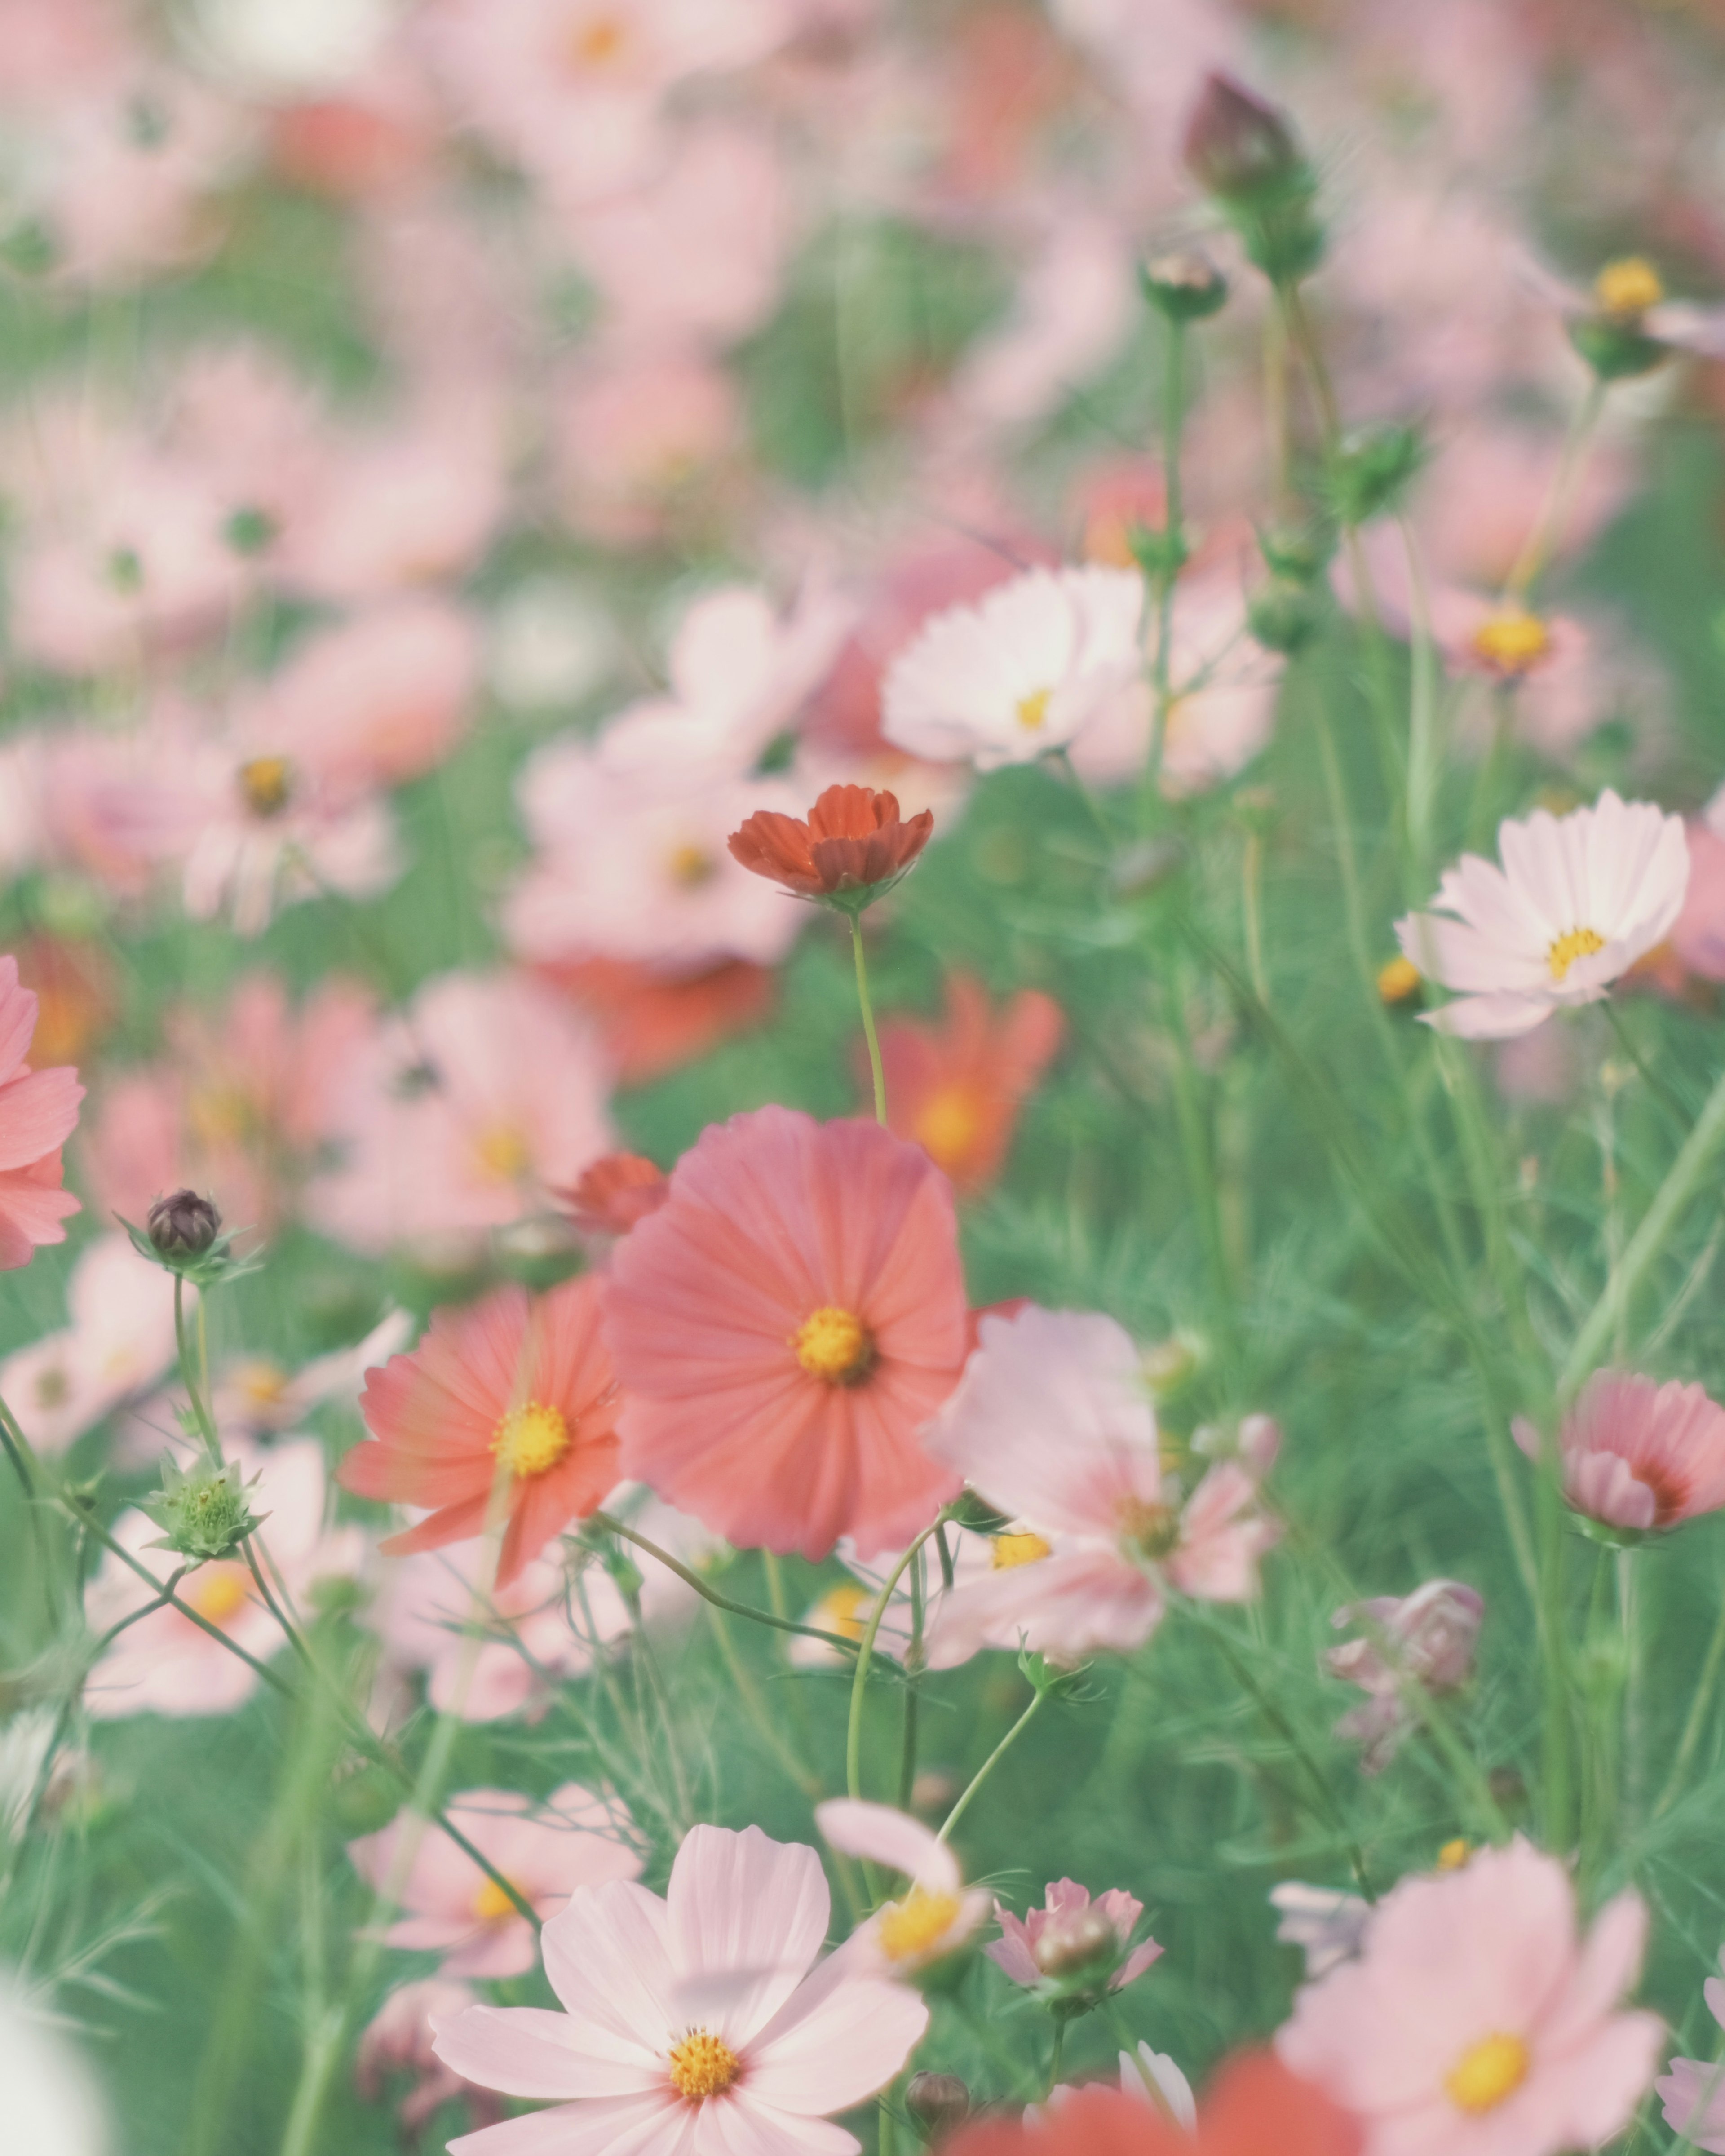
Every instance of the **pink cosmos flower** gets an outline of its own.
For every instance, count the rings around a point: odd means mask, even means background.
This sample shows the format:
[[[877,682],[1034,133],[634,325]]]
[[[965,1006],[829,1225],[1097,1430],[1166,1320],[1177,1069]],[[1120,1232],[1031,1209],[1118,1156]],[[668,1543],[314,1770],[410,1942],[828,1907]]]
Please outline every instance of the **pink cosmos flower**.
[[[965,1353],[966,1308],[950,1188],[922,1152],[860,1119],[818,1124],[809,1116],[772,1106],[709,1128],[672,1172],[669,1198],[617,1246],[604,1286],[608,1331],[625,1395],[620,1419],[626,1471],[736,1543],[821,1558],[847,1532],[865,1558],[920,1531],[957,1481],[923,1450],[917,1434],[955,1383]]]
[[[1635,1532],[1667,1529],[1725,1505],[1725,1411],[1697,1384],[1656,1381],[1638,1375],[1602,1370],[1593,1374],[1562,1424],[1558,1442],[1566,1500],[1574,1510],[1610,1527]],[[1530,1457],[1538,1460],[1542,1450],[1537,1428],[1519,1417],[1513,1426],[1517,1441]]]
[[[28,1264],[37,1247],[64,1240],[64,1219],[80,1209],[78,1199],[63,1189],[61,1148],[75,1127],[83,1093],[75,1070],[62,1067],[33,1072],[26,1060],[38,1024],[39,998],[20,985],[15,957],[0,956],[0,1270],[15,1270]]]
[[[643,352],[601,340],[567,371],[553,393],[552,452],[560,507],[572,527],[609,546],[636,547],[650,542],[687,514],[706,506],[726,454],[735,444],[742,418],[737,392],[729,376],[704,355],[682,350]]]
[[[959,1861],[949,1847],[924,1825],[894,1808],[846,1798],[829,1800],[815,1806],[816,1824],[832,1848],[900,1874],[907,1883],[904,1895],[883,1904],[852,1936],[843,1952],[855,1965],[881,1975],[908,1976],[958,1948],[988,1917],[992,1898],[986,1890],[964,1887]]]
[[[1087,1888],[1065,1878],[1047,1884],[1045,1904],[1019,1918],[996,1902],[994,1912],[1004,1936],[984,1950],[1015,1984],[1035,1990],[1049,1981],[1113,1963],[1106,1974],[1106,1989],[1116,1992],[1144,1974],[1164,1950],[1150,1938],[1132,1948],[1131,1938],[1142,1913],[1142,1904],[1123,1889],[1110,1889],[1093,1899]]]
[[[1517,1836],[1507,1847],[1481,1849],[1460,1870],[1405,1879],[1377,1905],[1365,1928],[1360,1955],[1302,1989],[1276,2044],[1281,2060],[1358,2116],[1366,2131],[1364,2156],[1555,2156],[1559,2151],[1597,2148],[1625,2129],[1653,2076],[1663,2028],[1656,2015],[1615,2010],[1640,1969],[1647,1918],[1639,1896],[1625,1892],[1604,1907],[1584,1941],[1578,1936],[1574,1892],[1566,1866]]]
[[[406,1951],[438,1951],[444,1975],[493,1979],[521,1974],[534,1966],[538,1947],[534,1929],[498,1886],[455,1842],[418,1816],[405,1812],[385,1830],[348,1844],[348,1857],[374,1892],[393,1882],[404,1836],[418,1841],[395,1897],[404,1912],[382,1935],[385,1943]],[[475,1789],[452,1800],[447,1810],[462,1832],[543,1918],[562,1907],[578,1888],[637,1877],[643,1861],[632,1843],[632,1822],[620,1804],[571,1783],[555,1791],[538,1813],[526,1796],[501,1789]]]
[[[1000,327],[974,341],[952,382],[952,394],[963,413],[989,429],[1026,426],[1057,408],[1110,363],[1132,325],[1137,310],[1131,239],[1117,218],[1101,212],[1093,202],[1077,197],[1039,204],[1040,230],[1020,279],[1014,308]]]
[[[863,1974],[845,1954],[817,1962],[829,1918],[829,1892],[814,1850],[773,1842],[754,1826],[738,1833],[698,1825],[683,1840],[664,1900],[625,1881],[579,1887],[542,1933],[546,1971],[563,2012],[472,2007],[439,2029],[437,2055],[468,2080],[557,2106],[455,2143],[462,2156],[534,2156],[553,2144],[573,2153],[675,2147],[685,2156],[851,2156],[860,2144],[827,2119],[864,2101],[896,2074],[927,2027],[927,2008],[911,1989]]]
[[[1029,1304],[1010,1317],[984,1315],[961,1384],[925,1434],[926,1447],[1013,1519],[1014,1528],[995,1542],[995,1571],[947,1597],[928,1649],[931,1666],[951,1667],[983,1646],[1029,1649],[1067,1662],[1101,1649],[1127,1652],[1147,1638],[1163,1614],[1166,1587],[1200,1599],[1246,1600],[1256,1592],[1256,1562],[1278,1532],[1257,1507],[1257,1476],[1241,1458],[1214,1465],[1183,1505],[1178,1481],[1163,1471],[1153,1407],[1137,1348],[1119,1325],[1102,1315],[1050,1312]]]
[[[1679,2056],[1671,2059],[1666,2074],[1654,2084],[1661,2100],[1666,2123],[1674,2131],[1712,2156],[1725,2156],[1725,2071],[1717,2061],[1695,2060]],[[1715,2020],[1725,2029],[1725,1981],[1712,1977],[1703,1987],[1706,2003]],[[1721,1953],[1722,1966],[1725,1966],[1725,1951]]]
[[[413,2082],[396,2100],[396,2114],[403,2138],[412,2143],[445,2102],[465,2099],[473,2126],[495,2125],[503,2115],[503,2105],[492,2093],[475,2088],[438,2060],[434,2047],[436,2025],[479,2002],[468,1984],[441,1977],[399,1985],[391,1991],[358,2040],[354,2066],[354,2087],[362,2102],[372,2105],[382,2101],[392,2078],[410,2073]]]
[[[825,1589],[805,1612],[803,1622],[841,1638],[860,1641],[887,1578],[897,1570],[903,1550],[884,1550],[865,1562],[848,1539],[840,1540],[834,1553],[847,1568],[848,1577]],[[875,1650],[903,1663],[909,1654],[915,1630],[911,1568],[906,1568],[889,1596],[875,1636]],[[954,1588],[987,1575],[992,1568],[993,1540],[948,1522],[943,1535],[952,1563]],[[932,1542],[911,1563],[920,1572],[923,1639],[932,1631],[947,1594],[941,1565]],[[840,1648],[819,1640],[800,1636],[788,1640],[785,1653],[793,1668],[850,1670],[855,1665]]]
[[[100,1236],[80,1254],[67,1285],[68,1325],[17,1351],[0,1365],[0,1394],[17,1413],[32,1444],[42,1453],[59,1453],[130,1397],[153,1383],[174,1358],[173,1283],[165,1271],[141,1257],[124,1234]],[[162,1449],[158,1435],[151,1456]],[[174,1427],[165,1417],[158,1427]]]
[[[1336,1735],[1363,1743],[1362,1768],[1373,1775],[1388,1766],[1404,1733],[1419,1718],[1404,1695],[1410,1681],[1435,1694],[1455,1690],[1471,1679],[1485,1604],[1476,1590],[1450,1579],[1430,1579],[1406,1597],[1380,1597],[1336,1610],[1332,1621],[1337,1627],[1363,1623],[1366,1635],[1327,1651],[1323,1659],[1330,1674],[1361,1687],[1368,1697],[1337,1722]]]

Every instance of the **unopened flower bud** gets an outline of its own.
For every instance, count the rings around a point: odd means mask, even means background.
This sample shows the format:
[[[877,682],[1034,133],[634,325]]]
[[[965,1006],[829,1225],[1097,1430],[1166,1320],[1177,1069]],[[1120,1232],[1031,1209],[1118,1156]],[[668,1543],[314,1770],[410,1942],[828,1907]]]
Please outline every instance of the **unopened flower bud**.
[[[1397,422],[1363,429],[1342,444],[1330,480],[1337,513],[1344,526],[1357,526],[1399,506],[1401,497],[1425,461],[1427,452],[1424,434],[1417,425]]]
[[[1206,255],[1194,249],[1160,255],[1140,266],[1140,281],[1146,297],[1168,321],[1185,323],[1205,319],[1217,312],[1226,302],[1229,290],[1225,278]]]
[[[161,1491],[143,1504],[146,1513],[165,1532],[151,1547],[167,1548],[197,1563],[227,1558],[261,1522],[250,1507],[250,1491],[237,1463],[218,1465],[201,1458],[190,1469],[182,1469],[172,1460],[164,1461]]]
[[[1117,1928],[1102,1910],[1092,1905],[1054,1919],[1044,1927],[1033,1948],[1034,1960],[1044,1976],[1066,1978],[1088,1969],[1103,1959],[1118,1959],[1122,1943]]]
[[[1291,657],[1310,643],[1322,626],[1325,609],[1322,598],[1313,587],[1279,582],[1267,586],[1250,598],[1247,612],[1248,624],[1254,639],[1266,649]]]
[[[1632,378],[1651,372],[1670,357],[1671,346],[1645,332],[1639,316],[1625,316],[1604,311],[1572,319],[1565,325],[1571,345],[1603,382]]]
[[[1301,172],[1306,162],[1293,131],[1282,114],[1224,73],[1210,72],[1188,120],[1182,151],[1187,168],[1206,191],[1226,200],[1250,199],[1284,187]]]
[[[1333,532],[1329,529],[1310,525],[1287,524],[1265,528],[1258,533],[1259,547],[1266,566],[1277,579],[1296,584],[1312,584],[1322,578],[1334,549]]]
[[[968,2117],[971,2107],[969,2091],[964,2081],[955,2076],[924,2071],[913,2075],[906,2088],[906,2106],[911,2117],[928,2139],[934,2140],[956,2129]]]
[[[220,1232],[221,1222],[218,1209],[209,1199],[187,1188],[155,1201],[146,1216],[148,1240],[158,1255],[171,1260],[202,1256],[213,1247]]]

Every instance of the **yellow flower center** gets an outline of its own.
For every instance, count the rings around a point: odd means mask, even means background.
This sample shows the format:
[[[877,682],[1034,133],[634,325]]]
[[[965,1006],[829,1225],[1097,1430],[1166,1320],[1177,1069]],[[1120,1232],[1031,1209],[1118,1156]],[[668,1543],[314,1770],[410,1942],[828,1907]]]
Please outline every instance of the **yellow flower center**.
[[[993,1538],[991,1547],[991,1565],[993,1569],[1009,1569],[1042,1560],[1051,1554],[1051,1545],[1034,1532],[1021,1532],[1000,1534]]]
[[[1404,1002],[1418,990],[1421,978],[1419,969],[1404,956],[1399,956],[1386,963],[1379,971],[1377,978],[1377,988],[1381,1000],[1388,1005]]]
[[[617,60],[628,43],[625,24],[612,13],[598,13],[574,26],[567,38],[564,49],[572,71],[578,73],[603,69]]]
[[[238,1085],[214,1083],[194,1088],[187,1101],[187,1120],[193,1135],[205,1147],[218,1147],[244,1140],[257,1122],[252,1103]]]
[[[1525,2079],[1532,2062],[1527,2046],[1518,2037],[1502,2033],[1491,2035],[1471,2047],[1445,2079],[1445,2087],[1453,2102],[1462,2111],[1476,2116],[1491,2110],[1512,2094]]]
[[[1045,722],[1052,693],[1051,690],[1045,688],[1033,692],[1019,699],[1015,706],[1015,714],[1019,725],[1026,731],[1033,732],[1040,729]]]
[[[1463,1838],[1455,1838],[1445,1843],[1439,1850],[1436,1858],[1436,1868],[1440,1871],[1451,1871],[1465,1866],[1471,1853],[1471,1845]]]
[[[979,1099],[974,1088],[961,1084],[941,1088],[930,1099],[915,1119],[911,1134],[939,1167],[949,1171],[963,1163],[980,1134],[983,1120]]]
[[[735,2052],[721,2039],[703,2030],[691,2032],[673,2047],[669,2056],[670,2078],[676,2092],[687,2101],[697,2103],[732,2087],[741,2070],[741,2062]]]
[[[204,1568],[184,1597],[191,1607],[208,1621],[218,1626],[226,1625],[248,1600],[251,1586],[250,1576],[244,1564],[215,1564]]]
[[[1609,262],[1599,272],[1594,281],[1594,295],[1602,312],[1620,319],[1637,316],[1660,303],[1665,296],[1663,284],[1655,267],[1643,257],[1632,256]]]
[[[526,1172],[531,1163],[531,1150],[526,1137],[516,1126],[500,1123],[480,1132],[475,1142],[474,1149],[483,1173],[498,1183],[516,1182]]]
[[[1562,983],[1576,959],[1597,953],[1604,947],[1606,939],[1592,928],[1584,927],[1574,929],[1558,937],[1550,945],[1548,954],[1549,969],[1554,981]]]
[[[915,1961],[928,1954],[938,1946],[960,1916],[962,1904],[951,1894],[931,1892],[915,1886],[903,1901],[886,1903],[878,1922],[876,1938],[883,1953],[894,1963]]]
[[[472,1902],[472,1914],[480,1922],[488,1924],[498,1922],[520,1914],[515,1903],[498,1882],[486,1876],[481,1881]]]
[[[252,759],[242,766],[238,773],[238,783],[244,803],[254,816],[267,819],[280,814],[288,806],[293,790],[293,769],[288,759],[280,756],[267,756]]]
[[[1122,1537],[1137,1556],[1153,1560],[1167,1555],[1177,1544],[1179,1536],[1179,1515],[1173,1505],[1127,1497],[1121,1502],[1117,1510]]]
[[[790,1340],[799,1365],[809,1373],[830,1384],[849,1388],[860,1383],[870,1374],[877,1358],[873,1337],[857,1314],[838,1306],[824,1306],[811,1312]]]
[[[717,872],[719,863],[712,852],[694,841],[685,841],[673,849],[666,861],[667,871],[672,881],[682,889],[695,890],[708,883]]]
[[[1475,651],[1487,663],[1507,675],[1524,673],[1548,654],[1551,641],[1548,629],[1540,618],[1521,608],[1510,608],[1489,616],[1475,631],[1471,640]]]
[[[870,1599],[862,1587],[853,1584],[836,1585],[818,1601],[811,1614],[813,1622],[817,1627],[849,1639],[860,1640],[865,1627],[861,1613]]]
[[[273,1408],[282,1399],[288,1385],[287,1374],[278,1365],[262,1358],[244,1363],[236,1373],[236,1387],[249,1404],[261,1409]]]
[[[33,1386],[34,1404],[40,1409],[50,1409],[64,1404],[71,1394],[70,1377],[64,1368],[55,1366],[44,1368],[37,1374]]]
[[[516,1477],[532,1477],[547,1472],[562,1459],[569,1449],[571,1435],[567,1422],[560,1409],[531,1400],[507,1412],[497,1424],[490,1449]]]

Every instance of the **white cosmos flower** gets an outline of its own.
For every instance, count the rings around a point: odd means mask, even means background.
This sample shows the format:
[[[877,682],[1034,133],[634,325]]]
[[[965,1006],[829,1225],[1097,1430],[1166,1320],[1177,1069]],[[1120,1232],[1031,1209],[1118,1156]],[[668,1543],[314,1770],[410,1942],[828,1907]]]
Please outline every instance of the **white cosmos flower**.
[[[1135,571],[1091,567],[1052,571],[1040,567],[988,591],[978,603],[951,608],[935,615],[890,667],[883,688],[883,733],[893,745],[932,762],[971,760],[981,770],[1032,760],[1071,741],[1142,668],[1142,578]]]
[[[1425,1015],[1428,1022],[1464,1038],[1505,1038],[1529,1031],[1556,1009],[1599,1001],[1612,982],[1666,937],[1681,911],[1690,871],[1683,823],[1649,803],[1625,803],[1608,789],[1595,804],[1559,818],[1538,809],[1527,821],[1505,820],[1498,832],[1502,868],[1468,855],[1443,875],[1432,912],[1407,916],[1396,925],[1402,952],[1423,973],[1459,993],[1457,1000]]]

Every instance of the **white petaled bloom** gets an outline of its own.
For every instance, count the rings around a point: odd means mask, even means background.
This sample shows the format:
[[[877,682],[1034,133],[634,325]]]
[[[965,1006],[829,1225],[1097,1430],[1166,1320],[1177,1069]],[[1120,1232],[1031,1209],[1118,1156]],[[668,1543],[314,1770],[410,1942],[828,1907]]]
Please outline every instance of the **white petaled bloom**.
[[[1141,670],[1144,582],[1137,572],[1091,566],[1056,571],[1039,567],[991,590],[977,603],[951,608],[934,616],[891,665],[883,686],[882,729],[887,741],[919,757],[937,762],[968,760],[984,770],[1031,761],[1072,741]]]
[[[1682,820],[1648,803],[1626,803],[1608,789],[1595,804],[1558,819],[1544,810],[1499,826],[1502,868],[1471,855],[1445,872],[1433,904],[1439,911],[1407,916],[1396,927],[1403,953],[1422,973],[1458,993],[1457,1000],[1425,1015],[1425,1021],[1465,1039],[1507,1038],[1529,1031],[1556,1010],[1599,1001],[1615,980],[1667,936],[1681,910],[1690,865]]]
[[[846,1798],[827,1800],[815,1807],[816,1824],[832,1849],[901,1873],[907,1883],[902,1897],[888,1901],[866,1920],[842,1951],[868,1973],[906,1977],[954,1951],[987,1919],[994,1904],[988,1891],[965,1887],[957,1860],[949,1847],[919,1821],[889,1806]]]

